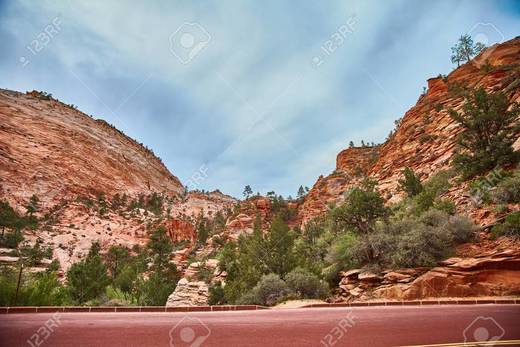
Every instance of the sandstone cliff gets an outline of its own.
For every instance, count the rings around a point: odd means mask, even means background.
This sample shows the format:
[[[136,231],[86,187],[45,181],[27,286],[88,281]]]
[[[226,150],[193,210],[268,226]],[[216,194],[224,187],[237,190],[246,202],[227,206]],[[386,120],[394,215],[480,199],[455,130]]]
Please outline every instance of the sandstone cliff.
[[[145,244],[149,237],[150,227],[165,224],[173,242],[186,241],[193,244],[196,238],[195,223],[197,216],[209,216],[232,208],[237,200],[218,191],[209,193],[193,192],[185,194],[183,185],[150,150],[102,120],[97,120],[40,92],[22,93],[0,89],[0,200],[6,200],[21,213],[25,213],[25,206],[34,193],[40,200],[37,215],[42,221],[38,230],[26,230],[25,236],[30,243],[38,239],[54,249],[53,257],[58,259],[65,270],[74,262],[87,253],[92,241],[99,241],[104,249],[116,244],[128,247]],[[152,211],[145,205],[152,200],[160,201],[160,206]]]
[[[99,192],[110,196],[116,193],[125,193],[132,195],[140,193],[163,192],[173,196],[183,191],[183,187],[179,180],[168,171],[161,161],[149,150],[102,120],[96,120],[69,106],[36,92],[25,94],[0,89],[0,198],[8,198],[15,206],[19,206],[33,194],[38,195],[44,205],[50,206],[67,197],[82,195],[94,195]]]
[[[343,192],[359,183],[360,177],[364,172],[378,181],[378,187],[384,197],[391,202],[398,201],[402,196],[397,187],[402,169],[407,166],[411,168],[424,180],[441,170],[449,167],[456,147],[456,139],[461,129],[450,117],[447,110],[451,108],[459,110],[463,103],[463,98],[449,90],[458,86],[483,87],[490,91],[500,91],[505,92],[511,102],[520,102],[520,37],[489,48],[472,61],[457,68],[447,76],[441,76],[429,79],[427,92],[419,97],[417,104],[408,111],[397,124],[397,128],[384,144],[373,147],[359,147],[346,149],[338,154],[336,170],[327,177],[319,177],[300,208],[299,214],[303,223],[326,211],[328,205],[343,202]],[[520,138],[515,144],[516,150],[520,149]]]

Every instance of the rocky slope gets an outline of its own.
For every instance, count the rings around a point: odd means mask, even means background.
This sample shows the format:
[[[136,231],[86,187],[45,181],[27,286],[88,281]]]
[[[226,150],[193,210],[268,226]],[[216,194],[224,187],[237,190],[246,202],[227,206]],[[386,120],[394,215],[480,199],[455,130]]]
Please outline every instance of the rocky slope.
[[[490,91],[504,91],[511,102],[520,102],[520,37],[489,48],[471,62],[461,66],[448,75],[429,79],[427,92],[420,96],[417,104],[408,111],[397,124],[396,130],[384,144],[378,146],[350,148],[338,153],[336,170],[328,176],[318,178],[299,210],[299,215],[303,223],[326,211],[328,205],[342,203],[344,192],[358,183],[362,173],[366,173],[377,180],[379,189],[388,202],[397,202],[402,196],[397,187],[402,169],[406,166],[411,168],[424,180],[441,170],[449,167],[456,147],[456,139],[461,129],[449,116],[447,110],[451,108],[459,110],[463,103],[463,98],[452,91],[459,85],[477,87],[483,87]],[[514,145],[520,150],[520,139]],[[461,196],[462,192],[458,191],[453,197]],[[472,208],[466,204],[465,208]]]
[[[29,243],[42,239],[44,246],[51,246],[54,250],[53,257],[59,260],[64,270],[88,252],[92,241],[99,241],[104,249],[116,244],[128,247],[146,244],[151,226],[165,225],[174,242],[186,241],[192,245],[196,238],[195,221],[199,215],[208,217],[233,208],[237,200],[218,191],[209,193],[193,192],[185,194],[183,185],[150,150],[103,121],[94,119],[75,109],[39,92],[22,93],[0,89],[0,200],[5,200],[21,213],[25,213],[25,206],[34,193],[40,200],[36,216],[42,220],[38,229],[24,232]],[[152,212],[145,206],[154,197],[161,200],[161,210]],[[129,208],[132,201],[139,205]]]
[[[339,287],[335,292],[335,301],[353,301],[375,299],[406,300],[413,300],[429,298],[452,297],[503,296],[520,295],[520,243],[506,238],[501,238],[497,240],[489,240],[486,235],[482,233],[480,242],[473,244],[466,244],[458,247],[456,256],[445,260],[437,267],[430,269],[413,268],[373,273],[356,269],[344,272]]]
[[[82,195],[87,196],[101,192],[110,197],[116,193],[134,195],[141,193],[163,192],[171,196],[181,193],[184,189],[179,180],[169,172],[160,160],[153,153],[102,120],[96,120],[69,106],[36,92],[25,94],[0,89],[0,197],[9,199],[14,205],[20,207],[33,194],[37,194],[44,205],[52,206],[63,198]]]

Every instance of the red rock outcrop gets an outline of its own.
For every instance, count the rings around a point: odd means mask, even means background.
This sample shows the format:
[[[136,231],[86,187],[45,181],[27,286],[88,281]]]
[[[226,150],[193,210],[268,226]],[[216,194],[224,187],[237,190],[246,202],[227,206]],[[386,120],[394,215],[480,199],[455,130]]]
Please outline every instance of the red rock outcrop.
[[[260,218],[260,221],[264,230],[269,228],[272,216],[271,205],[271,200],[265,197],[260,196],[256,196],[240,202],[238,213],[237,213],[230,217],[226,224],[226,228],[228,235],[231,239],[236,239],[241,233],[252,233],[257,214]]]
[[[374,153],[368,153],[373,148],[350,148],[343,151],[338,155],[336,171],[327,177],[320,177],[306,197],[299,211],[300,217],[304,223],[327,210],[327,203],[342,203],[343,193],[357,183],[356,176],[361,170],[366,172],[378,182],[378,188],[389,202],[398,201],[402,196],[397,188],[402,169],[406,166],[412,168],[423,181],[441,170],[449,167],[456,147],[456,138],[462,129],[449,116],[448,109],[460,110],[464,99],[449,90],[459,85],[474,87],[483,87],[490,91],[503,91],[511,102],[520,102],[520,37],[507,42],[490,47],[469,63],[462,65],[447,76],[429,79],[427,92],[420,96],[416,105],[407,111],[398,125],[394,134],[383,144],[374,148]],[[514,145],[520,147],[520,140]]]
[[[164,224],[166,231],[169,236],[174,242],[187,241],[191,243],[195,242],[197,238],[197,233],[195,229],[194,225],[186,221],[178,219],[168,219]]]
[[[357,185],[364,175],[368,174],[373,164],[378,156],[379,146],[373,147],[354,147],[344,150],[338,154],[336,162],[336,169],[333,173],[326,177],[320,176],[299,207],[299,218],[304,224],[313,218],[327,211],[333,206],[340,204],[345,200],[343,194],[349,189]]]
[[[481,243],[465,244],[458,247],[456,257],[450,258],[440,263],[438,267],[431,269],[424,268],[388,270],[378,274],[369,273],[358,270],[352,270],[341,273],[342,279],[336,294],[336,301],[367,300],[371,299],[410,300],[445,297],[469,297],[518,295],[520,291],[520,243],[514,240],[506,238],[496,240],[488,240],[483,233]]]

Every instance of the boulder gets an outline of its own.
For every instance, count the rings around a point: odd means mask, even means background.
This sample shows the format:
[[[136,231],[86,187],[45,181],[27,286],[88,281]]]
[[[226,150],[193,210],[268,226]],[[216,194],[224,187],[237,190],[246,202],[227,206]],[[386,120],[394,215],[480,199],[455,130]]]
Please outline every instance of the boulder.
[[[409,275],[391,271],[391,272],[386,273],[383,277],[384,281],[384,283],[392,283],[410,281],[412,280],[412,277]]]
[[[191,306],[203,306],[208,305],[208,296],[209,298],[208,286],[205,282],[201,281],[191,282],[186,278],[182,278],[178,283],[174,291],[168,298],[166,305],[168,307]]]
[[[380,280],[380,277],[376,274],[368,271],[364,271],[366,272],[359,273],[358,278],[360,281],[369,282],[376,282]]]

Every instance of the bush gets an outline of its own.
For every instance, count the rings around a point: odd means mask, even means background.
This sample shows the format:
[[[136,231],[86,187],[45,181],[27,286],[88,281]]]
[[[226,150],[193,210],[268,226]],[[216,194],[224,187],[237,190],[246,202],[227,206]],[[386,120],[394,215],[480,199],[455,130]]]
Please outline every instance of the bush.
[[[208,304],[211,305],[221,305],[225,303],[225,293],[221,283],[217,281],[217,283],[209,287],[209,293]]]
[[[352,233],[347,233],[336,238],[330,248],[329,252],[327,256],[327,260],[331,263],[337,264],[340,269],[353,268],[359,266],[358,260],[354,257],[354,247],[357,241],[356,236]]]
[[[250,291],[259,281],[262,275],[273,273],[283,277],[296,267],[298,260],[294,248],[294,240],[295,236],[281,218],[277,217],[272,223],[270,230],[266,234],[257,229],[250,235],[240,237],[237,245],[233,243],[228,243],[224,248],[220,256],[220,268],[227,272],[226,286],[224,288],[227,302],[234,303],[246,293]]]
[[[18,246],[24,239],[22,232],[18,230],[13,230],[15,231],[5,233],[1,238],[0,236],[0,246],[10,248],[17,248]]]
[[[424,190],[424,191],[417,195],[412,201],[413,209],[416,215],[420,215],[425,212],[429,210],[432,207],[435,200],[436,194],[430,191]]]
[[[520,203],[520,173],[517,173],[515,176],[507,178],[502,181],[498,184],[496,189],[492,195],[494,200],[499,203]]]
[[[247,304],[255,304],[267,306],[272,306],[282,301],[290,292],[288,285],[276,274],[269,274],[263,276],[255,287],[248,293],[241,298],[240,303]]]
[[[502,236],[506,236],[518,239],[520,239],[520,211],[515,211],[517,212],[510,213],[505,219],[503,223],[496,226],[492,230],[492,235],[495,237]]]
[[[141,277],[137,280],[136,289],[138,301],[139,305],[150,306],[164,306],[166,303],[169,296],[174,290],[176,286],[177,281],[172,281],[162,276],[162,272],[152,272],[147,279]]]
[[[449,180],[452,176],[451,171],[441,171],[428,179],[423,185],[424,189],[412,199],[411,203],[412,209],[417,216],[419,216],[433,207],[444,211],[451,214],[455,213],[455,206],[447,200],[440,199],[439,196],[447,191],[451,186]]]
[[[406,223],[406,231],[397,237],[395,249],[389,256],[392,267],[410,267],[435,266],[439,260],[445,257],[449,254],[452,244],[452,238],[449,232],[443,228],[437,228],[421,221],[417,220],[412,220],[408,221],[402,221],[397,223]]]
[[[424,189],[419,179],[416,175],[414,171],[408,167],[405,167],[402,173],[404,176],[404,178],[398,180],[400,190],[405,191],[410,198],[420,193]]]
[[[436,199],[433,204],[433,208],[437,210],[445,212],[450,215],[454,215],[456,213],[456,209],[455,205],[452,201],[445,199]]]
[[[382,267],[387,265],[387,255],[392,253],[395,242],[395,236],[393,231],[388,228],[388,224],[379,224],[377,227],[375,232],[358,237],[352,248],[353,263],[358,265],[354,267],[357,267],[364,265],[374,270],[378,270]]]
[[[446,192],[451,187],[451,183],[449,181],[453,176],[453,172],[450,170],[441,170],[435,174],[425,181],[424,185],[424,189],[432,193],[437,196],[442,194]]]
[[[34,274],[22,273],[22,279],[16,301],[14,300],[18,281],[18,271],[14,271],[9,268],[4,268],[0,274],[0,306],[53,306],[66,305],[71,303],[67,289],[60,284],[55,273],[51,272],[45,272]]]
[[[325,298],[328,293],[328,288],[327,284],[323,283],[317,276],[301,268],[297,268],[289,273],[286,277],[286,283],[291,291],[299,298]]]
[[[468,218],[464,216],[457,215],[449,217],[448,222],[446,225],[447,230],[451,233],[453,240],[456,244],[464,243],[473,241],[476,234],[477,228],[473,222]]]
[[[453,252],[455,244],[471,241],[475,234],[476,228],[470,220],[458,215],[451,216],[443,211],[431,209],[419,216],[406,216],[401,219],[393,219],[386,223],[379,223],[373,233],[360,235],[356,238],[351,238],[344,236],[337,239],[332,246],[328,259],[331,264],[330,271],[341,270],[363,266],[376,270],[387,267],[395,268],[404,267],[436,266],[437,262],[449,255]],[[328,278],[332,278],[329,273]]]

